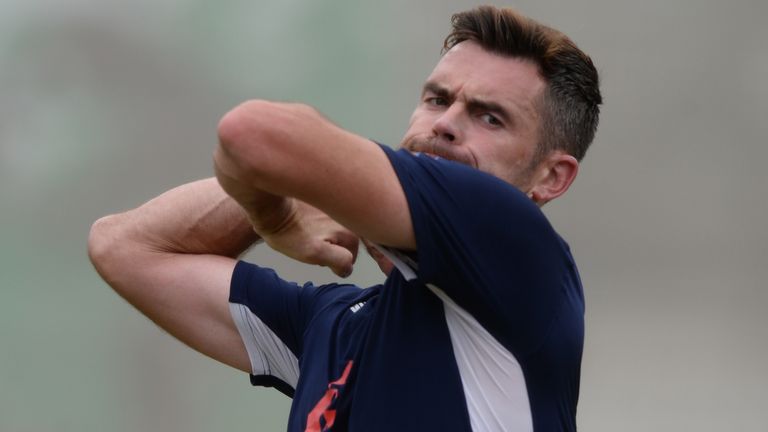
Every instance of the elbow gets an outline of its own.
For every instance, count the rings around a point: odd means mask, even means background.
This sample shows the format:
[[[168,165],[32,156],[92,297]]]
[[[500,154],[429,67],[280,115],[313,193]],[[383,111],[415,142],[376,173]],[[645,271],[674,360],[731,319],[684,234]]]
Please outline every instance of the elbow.
[[[114,263],[117,255],[118,239],[118,224],[116,215],[112,215],[103,217],[94,222],[90,230],[88,238],[88,255],[91,262],[98,273],[105,281],[109,282],[111,269],[114,267]]]
[[[278,108],[277,104],[261,100],[251,100],[243,103],[229,111],[220,119],[217,129],[219,148],[224,154],[239,160],[248,154],[258,150],[268,142],[274,123],[275,112]]]
[[[220,119],[217,130],[219,144],[217,150],[217,166],[220,158],[225,171],[237,170],[242,174],[246,171],[252,175],[265,174],[271,169],[274,162],[281,161],[283,156],[296,149],[301,143],[300,129],[297,125],[305,126],[310,122],[320,117],[318,112],[306,105],[274,102],[262,100],[250,100],[239,105],[228,112]]]

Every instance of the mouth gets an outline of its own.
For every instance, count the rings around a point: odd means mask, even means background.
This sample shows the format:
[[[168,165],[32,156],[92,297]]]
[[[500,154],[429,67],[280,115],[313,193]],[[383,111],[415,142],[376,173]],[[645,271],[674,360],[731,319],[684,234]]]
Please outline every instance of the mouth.
[[[471,152],[461,152],[451,146],[447,146],[437,143],[434,137],[422,138],[424,137],[413,137],[403,143],[402,147],[412,152],[422,153],[431,157],[445,159],[464,164],[472,167],[477,168],[476,160]]]
[[[478,168],[473,155],[469,152],[462,152],[460,153],[452,149],[446,149],[433,147],[432,151],[420,151],[434,158],[445,159],[449,160],[476,168]]]

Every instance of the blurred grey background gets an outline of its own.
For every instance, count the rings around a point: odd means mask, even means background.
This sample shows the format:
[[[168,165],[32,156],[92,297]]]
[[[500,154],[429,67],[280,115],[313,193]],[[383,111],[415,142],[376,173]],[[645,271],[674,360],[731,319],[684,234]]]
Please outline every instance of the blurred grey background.
[[[95,1],[1,0],[0,11],[0,431],[159,431],[284,430],[290,400],[275,391],[250,387],[247,377],[188,350],[129,307],[96,276],[85,255],[89,226],[97,217],[132,207],[176,185],[210,175],[218,117],[240,101],[254,97],[308,102],[348,130],[397,145],[423,82],[438,58],[451,13],[476,5],[470,1],[429,0],[413,2],[186,0]],[[583,431],[768,431],[768,289],[768,205],[766,199],[768,148],[768,4],[763,0],[708,1],[521,1],[504,3],[566,32],[593,57],[601,72],[605,102],[599,134],[569,195],[544,208],[562,234],[569,240],[581,269],[587,300],[587,331],[578,422]],[[260,248],[248,256],[296,280],[333,281],[330,272],[288,262]],[[380,280],[375,265],[363,258],[351,280],[366,286]]]

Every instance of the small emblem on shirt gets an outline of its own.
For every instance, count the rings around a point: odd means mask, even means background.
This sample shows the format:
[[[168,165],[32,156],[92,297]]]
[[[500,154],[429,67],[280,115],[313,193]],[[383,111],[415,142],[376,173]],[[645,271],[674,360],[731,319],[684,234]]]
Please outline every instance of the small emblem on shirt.
[[[355,313],[361,309],[365,304],[365,301],[357,303],[349,308],[353,313]]]

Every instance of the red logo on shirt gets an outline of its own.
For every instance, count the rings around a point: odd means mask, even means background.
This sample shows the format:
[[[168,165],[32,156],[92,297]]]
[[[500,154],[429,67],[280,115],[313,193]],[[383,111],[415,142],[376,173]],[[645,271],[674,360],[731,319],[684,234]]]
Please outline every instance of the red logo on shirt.
[[[338,397],[339,391],[345,385],[352,367],[353,363],[351,359],[347,364],[340,378],[330,383],[326,392],[310,412],[307,419],[307,426],[304,432],[320,432],[329,431],[333,425],[335,420],[336,412],[335,408],[331,407]]]

